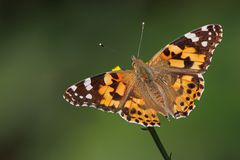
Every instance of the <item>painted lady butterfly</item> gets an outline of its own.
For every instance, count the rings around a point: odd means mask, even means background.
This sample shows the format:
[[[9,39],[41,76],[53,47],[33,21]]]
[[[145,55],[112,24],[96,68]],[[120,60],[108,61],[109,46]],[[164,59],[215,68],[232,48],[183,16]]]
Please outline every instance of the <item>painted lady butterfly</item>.
[[[158,52],[155,55],[149,62],[145,63],[140,59],[133,57],[132,60],[133,70],[123,70],[119,69],[104,73],[81,81],[67,89],[63,96],[65,100],[76,106],[88,107],[93,107],[105,111],[119,114],[122,118],[131,123],[136,123],[148,127],[160,126],[160,121],[158,117],[158,113],[166,117],[170,115],[174,118],[180,118],[188,116],[191,111],[195,108],[194,101],[199,100],[204,89],[204,80],[202,74],[204,74],[208,67],[211,61],[213,53],[216,47],[222,39],[223,31],[221,25],[215,24],[210,24],[197,29],[182,36],[166,46]]]

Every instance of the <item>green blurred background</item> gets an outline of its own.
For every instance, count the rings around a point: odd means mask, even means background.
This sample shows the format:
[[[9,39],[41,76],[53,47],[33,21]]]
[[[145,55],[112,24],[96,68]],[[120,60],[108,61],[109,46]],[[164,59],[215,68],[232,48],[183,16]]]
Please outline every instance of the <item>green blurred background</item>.
[[[173,159],[184,160],[189,159],[200,160],[239,159],[239,140],[240,128],[239,119],[240,107],[238,103],[240,86],[239,81],[240,75],[239,54],[240,32],[240,1],[235,0],[221,1],[211,1],[207,0],[195,1],[158,1],[148,0],[110,1],[83,1],[61,0],[56,1],[38,0],[0,0],[0,7],[0,94],[0,160],[101,160],[135,160],[158,159],[162,158],[148,132],[141,131],[140,126],[127,123],[118,116],[92,109],[78,109],[65,102],[62,97],[64,90],[73,83],[92,75],[109,70],[117,64],[126,68],[131,68],[130,56],[136,54],[142,21],[146,23],[140,58],[147,61],[162,47],[179,36],[200,26],[211,23],[223,24],[224,32],[223,40],[215,52],[211,67],[205,75],[206,89],[198,106],[187,119],[174,120],[168,121],[161,117],[162,125],[157,131],[168,151],[173,153]],[[102,42],[107,46],[115,49],[103,49],[98,46],[98,42]]]

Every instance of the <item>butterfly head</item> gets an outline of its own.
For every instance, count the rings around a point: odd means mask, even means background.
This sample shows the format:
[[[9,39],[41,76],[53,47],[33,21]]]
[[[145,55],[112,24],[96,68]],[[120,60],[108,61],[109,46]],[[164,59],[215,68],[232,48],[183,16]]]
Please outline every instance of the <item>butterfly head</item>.
[[[141,66],[145,65],[145,64],[142,60],[137,58],[134,56],[132,56],[131,60],[132,58],[132,65],[135,70],[137,70],[135,69]]]
[[[147,65],[149,64],[147,64],[140,59],[139,59],[134,56],[132,58],[132,65],[137,76],[143,81],[147,81],[152,80],[153,74],[152,76],[152,72],[149,66]]]

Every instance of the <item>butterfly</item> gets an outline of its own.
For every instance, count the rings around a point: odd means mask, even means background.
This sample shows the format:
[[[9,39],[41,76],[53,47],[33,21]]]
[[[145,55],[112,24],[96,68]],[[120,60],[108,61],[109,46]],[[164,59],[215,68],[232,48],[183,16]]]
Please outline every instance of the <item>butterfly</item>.
[[[203,75],[207,70],[211,62],[213,53],[218,44],[221,42],[223,34],[222,26],[218,24],[209,24],[192,31],[175,40],[156,53],[147,63],[133,56],[132,59],[132,63],[133,69],[127,70],[117,69],[94,76],[81,81],[69,87],[65,92],[63,96],[66,101],[75,106],[80,107],[93,107],[103,111],[119,114],[122,118],[128,122],[142,125],[146,127],[159,127],[160,125],[159,114],[165,117],[182,118],[188,116],[191,111],[195,108],[194,101],[200,99],[204,89],[204,80]]]

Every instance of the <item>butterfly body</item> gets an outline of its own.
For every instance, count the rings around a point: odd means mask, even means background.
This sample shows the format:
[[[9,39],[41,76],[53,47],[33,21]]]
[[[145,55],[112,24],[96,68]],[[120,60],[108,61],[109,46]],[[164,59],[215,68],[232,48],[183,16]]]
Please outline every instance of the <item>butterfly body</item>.
[[[160,121],[158,117],[158,113],[166,117],[180,118],[188,116],[191,111],[195,108],[194,101],[199,100],[204,89],[204,80],[202,75],[205,73],[211,61],[213,52],[222,39],[222,26],[215,24],[204,26],[188,33],[165,46],[163,49],[156,53],[150,61],[146,63],[139,59],[132,56],[132,60],[133,70],[120,70],[107,72],[81,81],[69,87],[64,94],[64,99],[73,105],[85,107],[90,106],[108,112],[118,113],[122,118],[131,123],[140,124],[147,127],[151,127],[160,126]]]
[[[163,114],[163,115],[167,116],[168,112],[167,106],[168,106],[167,102],[168,102],[166,94],[167,88],[166,91],[164,89],[168,86],[166,86],[168,82],[164,78],[166,74],[166,72],[160,68],[159,68],[157,72],[150,65],[145,63],[141,60],[134,57],[132,59],[133,63],[134,73],[135,77],[134,80],[138,89],[139,89],[140,95],[142,95],[143,99],[148,100],[147,105],[145,106],[150,106],[156,110],[157,110]],[[162,65],[162,69],[166,66]]]

